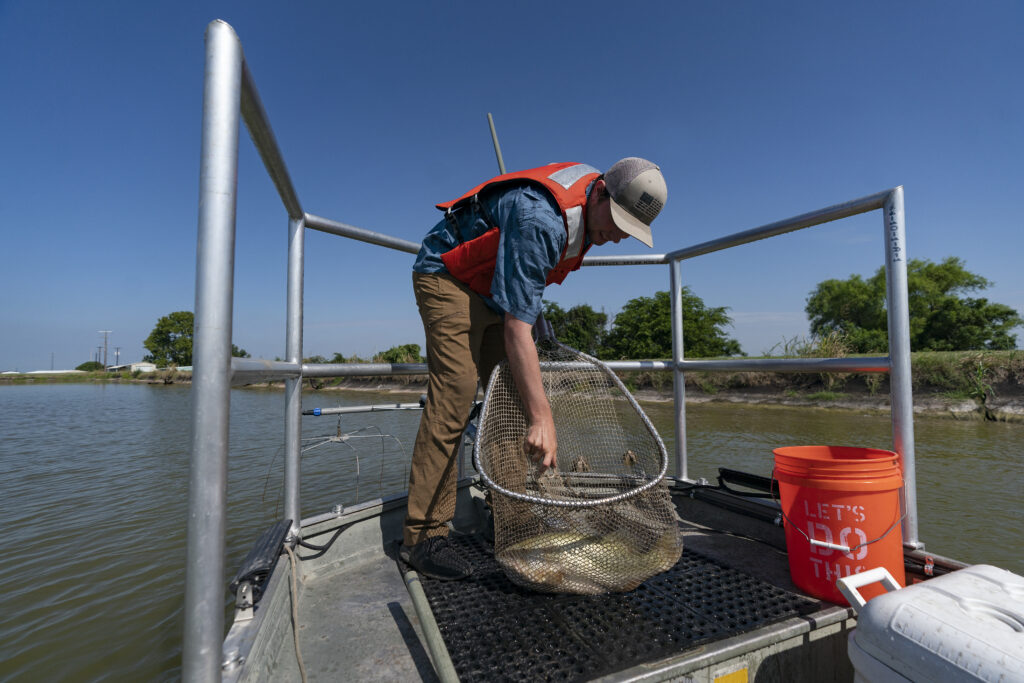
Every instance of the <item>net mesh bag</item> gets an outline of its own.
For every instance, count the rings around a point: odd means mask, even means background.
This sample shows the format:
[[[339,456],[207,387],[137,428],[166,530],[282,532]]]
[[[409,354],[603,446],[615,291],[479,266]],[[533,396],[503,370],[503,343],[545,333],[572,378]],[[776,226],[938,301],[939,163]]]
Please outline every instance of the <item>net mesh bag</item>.
[[[672,567],[682,554],[682,542],[672,501],[664,479],[668,461],[664,444],[636,401],[606,364],[551,339],[537,343],[543,385],[552,410],[558,440],[557,467],[543,471],[525,454],[523,446],[528,422],[507,361],[500,364],[491,375],[483,405],[474,453],[475,466],[491,491],[495,528],[495,559],[515,584],[541,592],[590,594],[630,591],[647,579]]]

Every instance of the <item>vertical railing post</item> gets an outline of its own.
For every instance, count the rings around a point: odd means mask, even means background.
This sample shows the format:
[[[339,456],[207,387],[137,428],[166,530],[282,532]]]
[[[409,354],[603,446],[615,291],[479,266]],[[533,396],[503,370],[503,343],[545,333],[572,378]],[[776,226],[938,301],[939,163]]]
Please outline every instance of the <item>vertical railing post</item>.
[[[243,57],[239,40],[228,24],[215,20],[207,29],[202,130],[194,335],[192,398],[193,427],[189,501],[182,674],[185,681],[219,681],[221,672],[221,645],[224,632],[224,557],[229,421],[234,251],[240,108],[240,85]]]
[[[686,438],[685,397],[685,376],[682,369],[682,362],[684,358],[683,325],[681,260],[673,259],[670,263],[672,346],[674,370],[673,375],[676,438],[675,445],[676,467],[676,476],[681,479],[688,479],[688,472]]]
[[[904,478],[903,504],[906,514],[902,526],[904,544],[910,547],[919,547],[916,484],[916,473],[913,412],[906,243],[903,186],[898,186],[890,192],[883,206],[886,253],[885,258],[886,267],[888,331],[890,366],[890,383],[892,414],[893,448],[899,455]]]
[[[300,485],[301,481],[301,400],[302,376],[300,371],[299,377],[286,379],[285,400],[285,492],[284,516],[292,520],[290,537],[294,539],[299,536],[301,517]],[[292,363],[302,364],[304,239],[305,223],[303,218],[291,218],[289,222],[287,281],[286,361]]]

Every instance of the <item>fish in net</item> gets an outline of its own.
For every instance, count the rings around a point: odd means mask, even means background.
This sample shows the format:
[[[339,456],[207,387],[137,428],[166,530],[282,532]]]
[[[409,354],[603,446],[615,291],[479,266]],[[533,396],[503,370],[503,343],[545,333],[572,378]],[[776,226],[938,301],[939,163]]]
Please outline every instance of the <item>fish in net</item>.
[[[491,489],[495,532],[494,552],[496,560],[513,583],[541,592],[591,594],[630,591],[647,579],[672,567],[682,554],[682,541],[672,500],[664,480],[668,459],[664,444],[642,409],[610,368],[595,359],[549,337],[540,339],[537,347],[544,389],[551,407],[558,440],[556,468],[543,470],[526,455],[523,447],[528,421],[508,364],[503,361],[491,374],[482,408],[473,459],[486,485]]]

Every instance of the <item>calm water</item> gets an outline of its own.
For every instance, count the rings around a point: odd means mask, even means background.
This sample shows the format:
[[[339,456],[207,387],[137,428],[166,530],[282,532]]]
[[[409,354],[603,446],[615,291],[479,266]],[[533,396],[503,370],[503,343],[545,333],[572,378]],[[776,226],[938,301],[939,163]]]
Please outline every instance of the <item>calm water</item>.
[[[6,550],[0,562],[0,680],[173,680],[179,676],[188,470],[190,396],[188,387],[72,384],[0,387],[0,469],[3,473],[4,543]],[[1024,426],[921,418],[916,422],[920,535],[931,551],[967,561],[992,563],[1024,575],[1019,494],[1024,490]],[[842,412],[713,405],[688,407],[690,475],[715,480],[718,465],[768,475],[774,446],[822,443],[890,447],[889,418]],[[303,418],[307,450],[303,465],[303,513],[307,515],[404,489],[407,460],[419,412],[379,412],[354,416]],[[283,407],[282,392],[239,390],[232,392],[232,409],[227,566],[232,574],[260,532],[280,516]],[[306,407],[409,401],[405,396],[331,392],[306,394]],[[672,450],[672,409],[660,403],[645,407]]]

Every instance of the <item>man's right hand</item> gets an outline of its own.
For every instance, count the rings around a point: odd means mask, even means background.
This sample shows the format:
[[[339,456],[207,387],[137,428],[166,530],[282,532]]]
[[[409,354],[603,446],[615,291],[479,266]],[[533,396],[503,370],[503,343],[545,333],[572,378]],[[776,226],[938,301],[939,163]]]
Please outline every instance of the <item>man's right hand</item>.
[[[523,446],[526,455],[539,465],[539,473],[543,472],[550,467],[555,467],[557,455],[557,438],[553,423],[549,421],[543,422],[532,423],[527,431]]]

